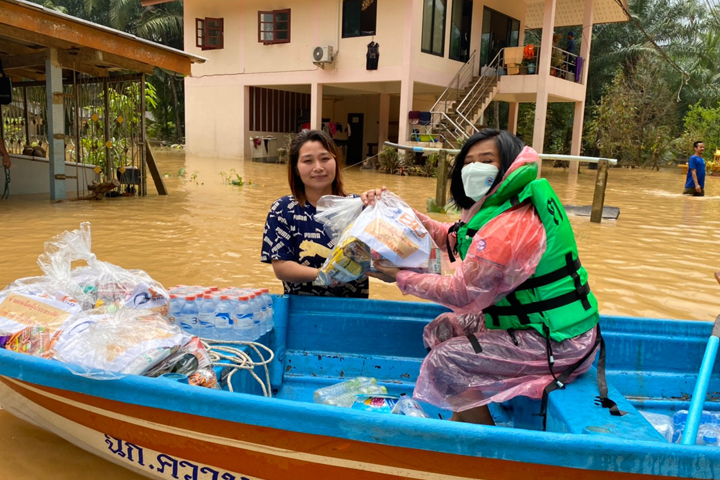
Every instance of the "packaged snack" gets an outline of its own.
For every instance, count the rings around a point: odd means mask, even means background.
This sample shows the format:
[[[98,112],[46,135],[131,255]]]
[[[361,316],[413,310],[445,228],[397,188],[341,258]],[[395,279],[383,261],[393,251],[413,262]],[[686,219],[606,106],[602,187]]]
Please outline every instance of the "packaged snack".
[[[390,395],[358,395],[352,406],[352,410],[371,411],[379,413],[391,413],[399,400],[399,397]]]

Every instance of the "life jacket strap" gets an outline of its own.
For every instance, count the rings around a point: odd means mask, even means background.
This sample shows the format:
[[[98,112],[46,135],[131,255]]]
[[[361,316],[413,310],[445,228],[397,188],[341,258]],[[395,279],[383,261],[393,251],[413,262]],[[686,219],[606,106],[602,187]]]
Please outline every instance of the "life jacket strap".
[[[569,378],[579,366],[583,364],[595,351],[599,345],[600,349],[598,360],[597,375],[598,389],[600,394],[595,400],[595,404],[604,408],[608,408],[613,416],[624,416],[627,412],[620,410],[615,401],[608,398],[608,389],[606,380],[605,363],[605,346],[599,323],[597,327],[596,341],[592,347],[580,360],[572,365],[558,376],[555,375],[552,366],[554,364],[549,336],[549,334],[546,335],[546,346],[551,375],[553,376],[553,381],[548,384],[543,391],[541,402],[541,409],[538,415],[543,417],[543,431],[546,431],[547,413],[547,406],[549,393],[559,389],[564,389]],[[547,328],[544,324],[544,329]]]

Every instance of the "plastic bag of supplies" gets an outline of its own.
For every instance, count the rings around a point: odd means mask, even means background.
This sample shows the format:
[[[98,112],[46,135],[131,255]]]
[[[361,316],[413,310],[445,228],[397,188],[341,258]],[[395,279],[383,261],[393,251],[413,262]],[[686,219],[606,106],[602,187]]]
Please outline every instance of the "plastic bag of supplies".
[[[345,283],[362,277],[373,270],[373,264],[378,261],[380,265],[413,269],[419,272],[441,273],[439,250],[425,228],[410,207],[398,197],[390,192],[384,192],[381,198],[372,205],[363,209],[362,200],[358,198],[331,196],[323,196],[318,203],[315,218],[324,225],[325,230],[335,242],[335,246],[330,255],[321,268],[315,283],[319,285],[329,285],[333,283]]]
[[[6,296],[13,294],[20,294],[28,296],[41,303],[46,303],[50,300],[58,301],[73,307],[77,304],[83,311],[110,304],[138,309],[148,309],[164,315],[168,314],[170,297],[165,288],[142,270],[127,270],[107,262],[99,261],[91,250],[90,224],[86,222],[81,224],[79,229],[58,235],[45,244],[45,251],[38,259],[38,263],[45,276],[21,279],[14,282],[0,292],[0,312]],[[72,269],[72,263],[83,260],[87,265]],[[0,330],[4,329],[2,312],[0,314]],[[67,309],[71,314],[76,311]]]
[[[168,323],[165,317],[156,312],[123,307],[116,309],[113,305],[83,312],[71,318],[57,333],[52,352],[52,358],[67,363],[76,365],[71,369],[78,375],[101,379],[117,378],[130,374],[143,375],[191,341],[192,337],[183,332],[178,326]]]

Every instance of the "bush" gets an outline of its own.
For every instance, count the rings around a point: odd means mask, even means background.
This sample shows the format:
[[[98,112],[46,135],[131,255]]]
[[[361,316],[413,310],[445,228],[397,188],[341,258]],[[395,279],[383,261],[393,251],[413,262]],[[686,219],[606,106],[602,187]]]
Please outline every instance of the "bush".
[[[404,168],[404,156],[399,155],[398,151],[391,147],[385,146],[378,156],[380,165],[379,172],[393,174],[398,173]]]

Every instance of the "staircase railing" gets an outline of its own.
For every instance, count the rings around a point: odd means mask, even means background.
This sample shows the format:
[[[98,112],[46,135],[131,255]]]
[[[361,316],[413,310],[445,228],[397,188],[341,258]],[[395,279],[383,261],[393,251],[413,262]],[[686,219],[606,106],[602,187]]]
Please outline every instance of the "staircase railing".
[[[474,50],[467,61],[458,71],[431,109],[432,112],[447,112],[450,106],[460,100],[461,91],[469,85],[474,75],[476,59],[476,50]]]
[[[502,48],[496,56],[480,73],[480,77],[460,103],[455,110],[457,124],[464,128],[468,136],[477,132],[478,130],[475,125],[475,114],[479,103],[485,100],[491,90],[498,84],[500,65],[504,56],[504,52]]]

